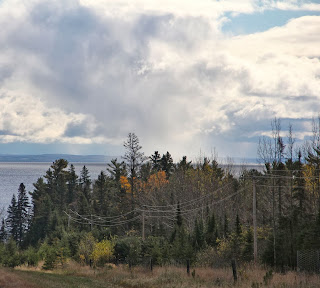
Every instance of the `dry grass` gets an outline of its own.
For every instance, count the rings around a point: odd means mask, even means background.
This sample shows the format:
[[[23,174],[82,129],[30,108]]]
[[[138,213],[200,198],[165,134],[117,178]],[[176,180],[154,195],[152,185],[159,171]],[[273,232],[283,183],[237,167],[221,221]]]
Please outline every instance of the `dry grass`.
[[[33,283],[31,283],[22,277],[18,275],[11,269],[5,269],[1,268],[0,271],[0,287],[3,288],[15,288],[19,287],[30,288],[37,288],[40,287]]]
[[[191,269],[191,275],[188,276],[185,268],[171,267],[156,267],[151,271],[143,267],[135,267],[131,269],[125,265],[117,267],[113,266],[97,269],[92,269],[86,266],[82,266],[74,262],[70,261],[62,268],[47,273],[39,272],[39,268],[34,268],[20,267],[14,270],[2,270],[5,271],[4,275],[0,269],[0,287],[16,287],[39,288],[43,287],[47,288],[54,287],[115,287],[139,288],[156,287],[166,288],[181,287],[225,287],[254,288],[272,287],[273,288],[313,288],[320,287],[320,279],[319,275],[310,275],[302,273],[292,272],[287,272],[286,274],[268,273],[268,269],[261,267],[246,266],[238,269],[238,282],[234,283],[231,267],[224,269],[198,268]],[[15,281],[16,285],[7,286]]]

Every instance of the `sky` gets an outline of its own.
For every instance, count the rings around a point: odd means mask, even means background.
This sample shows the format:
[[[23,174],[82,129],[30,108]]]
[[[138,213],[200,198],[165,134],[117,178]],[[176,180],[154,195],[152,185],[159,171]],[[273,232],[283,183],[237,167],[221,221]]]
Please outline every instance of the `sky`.
[[[137,134],[146,156],[156,151],[163,155],[167,150],[176,158],[186,155],[191,158],[216,153],[223,157],[253,158],[257,156],[258,137],[270,135],[270,122],[276,117],[281,119],[281,127],[285,135],[291,122],[296,141],[302,141],[312,135],[311,121],[320,111],[320,1],[276,0],[134,0],[130,1],[116,0],[0,0],[0,154],[45,154],[49,153],[123,155],[123,144],[129,132]]]

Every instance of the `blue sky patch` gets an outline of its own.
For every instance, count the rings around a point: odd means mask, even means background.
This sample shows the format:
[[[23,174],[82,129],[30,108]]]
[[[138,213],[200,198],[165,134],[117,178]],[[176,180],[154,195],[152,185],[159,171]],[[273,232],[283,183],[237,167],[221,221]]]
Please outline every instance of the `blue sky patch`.
[[[320,12],[312,11],[294,11],[272,10],[265,10],[264,12],[251,14],[239,14],[233,17],[232,13],[226,13],[226,17],[230,20],[224,24],[222,28],[222,32],[229,34],[236,35],[251,34],[265,31],[277,26],[282,26],[286,24],[290,19],[297,18],[305,16],[320,16]]]

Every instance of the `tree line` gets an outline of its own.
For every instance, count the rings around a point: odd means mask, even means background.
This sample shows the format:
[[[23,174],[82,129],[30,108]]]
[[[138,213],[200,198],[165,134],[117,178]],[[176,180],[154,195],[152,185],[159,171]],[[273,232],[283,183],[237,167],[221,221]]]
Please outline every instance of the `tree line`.
[[[232,164],[221,166],[215,157],[203,157],[194,163],[185,156],[175,164],[169,151],[161,155],[157,150],[148,157],[143,154],[139,139],[134,133],[130,133],[124,143],[125,153],[121,159],[113,159],[95,179],[91,179],[89,170],[84,166],[78,176],[73,165],[62,159],[56,160],[38,181],[28,195],[22,182],[19,187],[17,196],[13,196],[0,229],[0,263],[11,267],[25,263],[35,265],[40,260],[44,260],[43,268],[50,269],[58,265],[64,265],[65,261],[71,258],[84,264],[98,266],[110,262],[134,265],[152,262],[157,265],[185,263],[187,259],[191,264],[216,266],[229,265],[231,259],[236,259],[238,263],[253,262],[253,250],[252,193],[254,184],[257,192],[257,236],[259,261],[278,268],[295,268],[297,250],[320,249],[320,146],[319,125],[314,124],[314,134],[312,139],[300,146],[294,141],[292,127],[289,127],[288,136],[284,138],[279,119],[273,119],[271,127],[271,137],[260,137],[258,153],[264,169],[248,169],[244,166],[237,176],[232,169]]]

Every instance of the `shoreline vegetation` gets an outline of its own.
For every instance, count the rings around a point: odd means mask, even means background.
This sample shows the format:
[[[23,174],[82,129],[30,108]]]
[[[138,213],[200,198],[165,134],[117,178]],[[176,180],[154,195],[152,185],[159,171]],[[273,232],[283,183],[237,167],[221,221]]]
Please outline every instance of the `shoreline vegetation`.
[[[103,281],[110,281],[114,287],[228,287],[235,284],[239,287],[319,287],[319,274],[320,225],[320,135],[314,138],[316,142],[303,147],[295,146],[293,139],[289,137],[286,145],[280,134],[279,122],[276,118],[273,127],[273,142],[268,138],[260,138],[258,152],[264,163],[264,170],[242,169],[237,177],[232,172],[232,164],[221,167],[215,158],[204,158],[193,164],[185,155],[176,163],[169,152],[161,154],[157,151],[147,157],[143,153],[138,137],[130,132],[124,144],[125,152],[121,159],[112,159],[95,179],[91,179],[89,170],[84,165],[79,176],[65,158],[54,161],[44,175],[35,182],[33,191],[27,192],[23,183],[19,185],[17,194],[13,195],[6,214],[2,218],[0,232],[0,263],[6,273],[17,273],[26,277],[61,277],[76,288],[77,281],[88,281],[97,287],[105,287]],[[43,272],[31,272],[32,267],[42,268]],[[89,274],[84,278],[80,277],[85,270]],[[21,267],[27,267],[28,272],[21,271]]]

